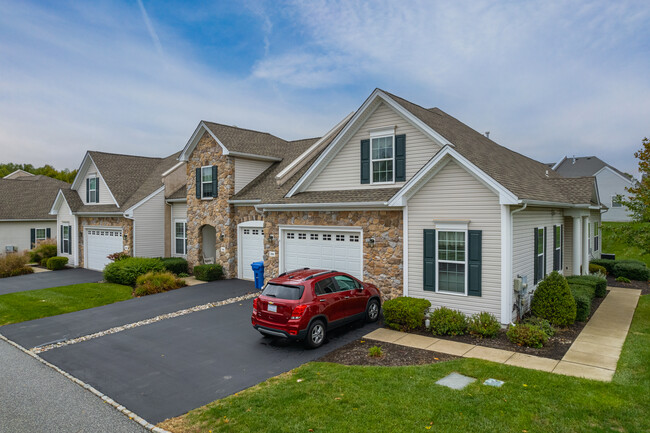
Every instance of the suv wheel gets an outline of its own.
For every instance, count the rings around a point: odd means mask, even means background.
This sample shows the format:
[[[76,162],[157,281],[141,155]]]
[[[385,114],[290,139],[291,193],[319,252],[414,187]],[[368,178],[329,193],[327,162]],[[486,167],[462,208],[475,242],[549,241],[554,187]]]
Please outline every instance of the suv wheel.
[[[368,304],[366,311],[366,320],[368,323],[372,323],[377,321],[379,317],[380,305],[378,300],[374,299],[372,299]]]
[[[326,331],[324,323],[320,320],[314,320],[309,326],[305,340],[305,345],[309,348],[313,349],[318,347],[322,345],[325,339]]]

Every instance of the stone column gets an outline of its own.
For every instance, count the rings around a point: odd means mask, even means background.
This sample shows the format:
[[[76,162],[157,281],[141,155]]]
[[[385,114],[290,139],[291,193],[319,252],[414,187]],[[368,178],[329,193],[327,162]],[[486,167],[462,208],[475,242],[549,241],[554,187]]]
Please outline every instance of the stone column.
[[[582,251],[582,233],[582,224],[580,216],[573,216],[573,270],[573,275],[581,275]]]
[[[583,219],[583,230],[582,237],[583,241],[582,250],[582,275],[588,275],[589,273],[589,221],[589,216],[585,216]]]

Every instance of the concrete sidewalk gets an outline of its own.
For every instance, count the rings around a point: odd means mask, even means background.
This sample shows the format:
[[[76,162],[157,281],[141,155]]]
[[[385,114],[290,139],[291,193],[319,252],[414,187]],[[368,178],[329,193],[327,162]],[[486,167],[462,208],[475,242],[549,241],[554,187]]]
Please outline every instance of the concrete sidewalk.
[[[513,366],[602,381],[611,381],[641,293],[640,290],[610,287],[606,298],[562,359],[558,360],[528,355],[520,353],[406,333],[381,328],[363,336],[365,338],[458,356],[481,359]]]

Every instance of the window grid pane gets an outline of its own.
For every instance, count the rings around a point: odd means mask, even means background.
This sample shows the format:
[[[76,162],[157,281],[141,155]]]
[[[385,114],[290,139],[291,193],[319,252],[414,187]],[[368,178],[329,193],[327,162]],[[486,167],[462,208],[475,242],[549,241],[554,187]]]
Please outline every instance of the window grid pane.
[[[439,271],[439,290],[460,293],[465,293],[465,264],[440,262],[438,267]]]

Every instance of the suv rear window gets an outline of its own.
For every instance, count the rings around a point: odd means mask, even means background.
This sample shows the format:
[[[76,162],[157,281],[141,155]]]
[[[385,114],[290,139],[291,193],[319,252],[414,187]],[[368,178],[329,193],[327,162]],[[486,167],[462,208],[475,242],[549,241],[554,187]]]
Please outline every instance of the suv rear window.
[[[302,297],[304,286],[292,285],[282,285],[278,284],[268,283],[261,294],[264,296],[274,297],[279,299],[294,300],[298,300]]]

